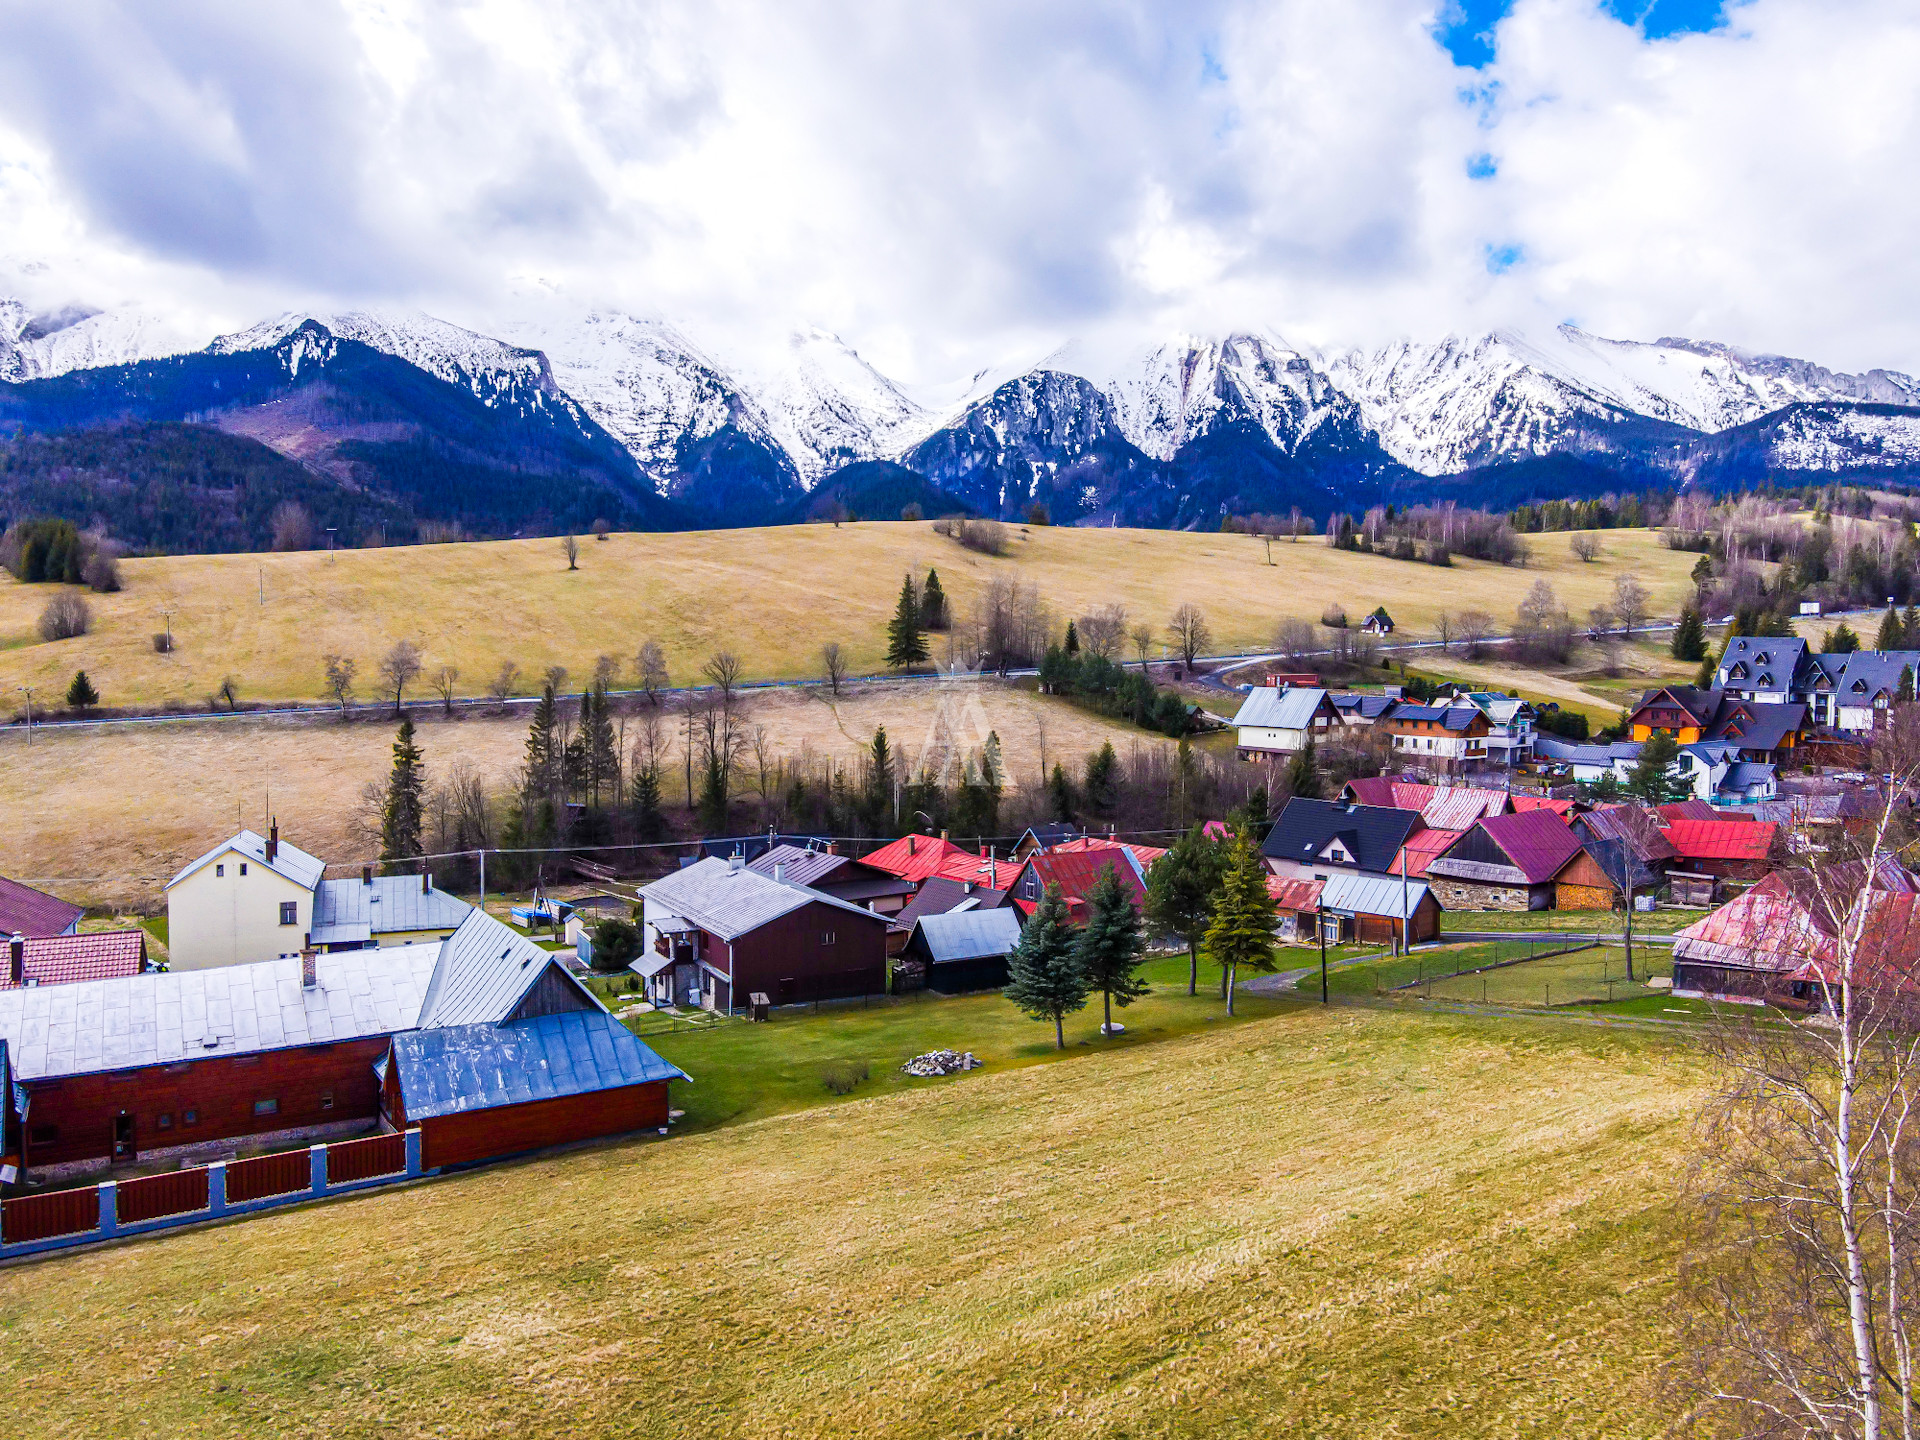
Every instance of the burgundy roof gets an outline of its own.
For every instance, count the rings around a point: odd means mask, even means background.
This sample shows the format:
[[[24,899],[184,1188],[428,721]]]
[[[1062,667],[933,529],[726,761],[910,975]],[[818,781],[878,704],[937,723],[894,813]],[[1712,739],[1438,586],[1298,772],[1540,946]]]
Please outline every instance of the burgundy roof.
[[[6,935],[21,934],[31,937],[60,935],[77,921],[84,912],[82,907],[0,876],[0,932]]]
[[[1122,851],[1117,849],[1063,854],[1036,854],[1029,857],[1022,869],[1031,868],[1042,888],[1057,883],[1067,904],[1069,919],[1075,924],[1084,922],[1087,913],[1083,897],[1106,870],[1111,869],[1118,875],[1122,888],[1130,893],[1136,906],[1144,912],[1146,905],[1145,890],[1133,865]],[[1014,905],[1024,914],[1030,914],[1037,901],[1016,892],[1012,897]],[[1015,890],[1024,890],[1024,881],[1017,881]]]
[[[1488,836],[1527,877],[1529,883],[1542,883],[1551,879],[1572,860],[1582,847],[1579,838],[1559,815],[1550,810],[1537,809],[1504,815],[1486,817],[1478,822]]]
[[[25,980],[45,985],[120,978],[140,974],[145,968],[145,931],[136,930],[29,938],[24,941],[23,970]],[[11,966],[0,967],[0,989],[12,988]]]
[[[1426,877],[1431,862],[1437,858],[1466,832],[1462,829],[1444,829],[1430,828],[1409,837],[1388,869],[1388,875],[1399,875],[1404,867],[1411,878]]]
[[[1716,810],[1705,801],[1696,798],[1680,802],[1660,805],[1654,808],[1664,825],[1680,820],[1695,820],[1714,821],[1722,818]]]
[[[1741,895],[1674,935],[1675,958],[1755,970],[1787,972],[1830,966],[1836,958],[1835,939],[1841,916],[1834,913],[1835,906],[1843,910],[1864,889],[1872,890],[1868,920],[1863,932],[1863,955],[1874,955],[1877,968],[1890,968],[1894,955],[1908,953],[1915,899],[1915,879],[1889,859],[1867,885],[1865,868],[1855,862],[1829,866],[1824,894],[1812,875],[1804,871],[1775,872]]]
[[[1580,818],[1579,822],[1596,840],[1617,839],[1625,841],[1638,858],[1650,864],[1673,859],[1678,853],[1651,811],[1644,807],[1630,804],[1616,804],[1598,807]]]

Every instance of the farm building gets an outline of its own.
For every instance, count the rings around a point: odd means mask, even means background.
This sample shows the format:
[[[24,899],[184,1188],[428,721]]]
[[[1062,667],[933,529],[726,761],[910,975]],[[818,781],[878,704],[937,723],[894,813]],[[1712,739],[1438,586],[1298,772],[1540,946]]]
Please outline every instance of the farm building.
[[[0,979],[0,988],[66,984],[139,975],[147,969],[146,933],[137,930],[60,935],[32,938],[16,935],[7,941],[8,964]]]
[[[185,1145],[249,1136],[312,1140],[363,1127],[381,1115],[381,1083],[375,1067],[401,1032],[449,1025],[502,1024],[566,1010],[605,1012],[552,955],[476,910],[443,943],[322,953],[309,947],[293,959],[0,991],[0,1038],[27,1103],[25,1164],[41,1166],[128,1160]],[[541,1144],[581,1138],[556,1131]]]
[[[1048,886],[1058,885],[1066,904],[1070,923],[1083,924],[1087,917],[1085,894],[1110,869],[1133,899],[1135,906],[1144,914],[1146,907],[1144,872],[1128,847],[1117,845],[1071,853],[1031,855],[1010,883],[1007,900],[1023,918],[1032,914]]]
[[[831,844],[815,848],[804,848],[788,844],[774,846],[748,864],[757,873],[798,883],[883,914],[896,914],[916,892],[914,884],[890,872],[843,855]]]
[[[922,916],[946,914],[961,909],[993,910],[1004,904],[1007,892],[989,889],[966,882],[935,876],[926,880],[906,906],[889,917],[888,955],[899,955],[917,922]]]
[[[944,995],[1002,988],[1008,981],[1007,958],[1021,936],[1021,918],[1013,908],[971,909],[919,917],[902,952],[902,959],[924,966],[927,988]]]
[[[82,907],[7,878],[0,876],[0,935],[18,935],[33,938],[74,934],[84,913]]]
[[[1287,801],[1261,848],[1269,869],[1277,878],[1326,878],[1336,873],[1386,875],[1409,838],[1425,826],[1417,811],[1361,804],[1320,801],[1296,796]]]
[[[1631,897],[1658,888],[1665,876],[1645,863],[1624,838],[1587,840],[1578,854],[1554,879],[1554,908],[1561,910],[1609,910],[1625,907]]]
[[[1481,819],[1428,867],[1428,878],[1446,910],[1532,910],[1549,908],[1554,901],[1553,881],[1580,852],[1580,841],[1564,819],[1548,810],[1537,810]]]
[[[1390,875],[1397,876],[1403,873],[1415,878],[1422,878],[1426,876],[1429,865],[1449,848],[1465,833],[1464,829],[1445,829],[1427,828],[1419,831],[1410,836],[1394,859],[1388,871]]]
[[[641,888],[644,944],[648,954],[641,967],[651,995],[662,1002],[695,1005],[722,1013],[747,1006],[753,993],[765,994],[775,1005],[885,993],[888,917],[795,882],[756,873],[736,859],[706,858]]]
[[[668,1126],[668,1082],[685,1074],[663,1060],[612,1015],[595,1006],[520,1017],[504,1023],[445,1024],[396,1034],[379,1067],[382,1117],[397,1130],[420,1127],[423,1164],[430,1169],[457,1166],[548,1147]]]
[[[1318,906],[1323,921],[1337,922],[1339,940],[1343,943],[1390,945],[1406,930],[1410,931],[1410,944],[1431,939],[1439,934],[1439,906],[1425,881],[1335,873],[1321,883]],[[1328,940],[1337,938],[1330,923]]]
[[[1237,733],[1236,746],[1240,758],[1248,760],[1287,759],[1311,742],[1318,743],[1343,723],[1328,691],[1318,688],[1281,688],[1257,687],[1249,692],[1232,721]]]
[[[1761,880],[1771,869],[1778,827],[1769,821],[1718,818],[1711,820],[1682,819],[1669,822],[1664,834],[1676,853],[1675,868],[1728,881],[1744,882]]]

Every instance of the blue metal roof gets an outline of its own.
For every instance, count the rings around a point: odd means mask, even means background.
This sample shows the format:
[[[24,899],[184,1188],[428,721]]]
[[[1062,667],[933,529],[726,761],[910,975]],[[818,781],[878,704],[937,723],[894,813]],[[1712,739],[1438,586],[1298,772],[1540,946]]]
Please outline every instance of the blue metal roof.
[[[604,1012],[575,1011],[536,1017],[507,1025],[475,1024],[405,1032],[393,1037],[392,1052],[407,1121],[582,1094],[672,1078],[687,1078],[682,1070],[664,1061],[621,1023]]]

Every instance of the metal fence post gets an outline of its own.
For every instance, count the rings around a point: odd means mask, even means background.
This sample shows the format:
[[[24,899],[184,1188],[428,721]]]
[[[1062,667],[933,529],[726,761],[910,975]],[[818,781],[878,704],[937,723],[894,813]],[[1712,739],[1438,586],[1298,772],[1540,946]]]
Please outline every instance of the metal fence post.
[[[417,1178],[423,1173],[422,1158],[422,1132],[417,1126],[409,1128],[405,1133],[406,1173],[409,1178]]]
[[[310,1176],[309,1190],[316,1196],[325,1194],[327,1189],[327,1147],[324,1143],[309,1146]]]
[[[118,1233],[117,1203],[117,1181],[107,1181],[98,1184],[98,1233],[104,1238]]]
[[[208,1211],[210,1216],[224,1215],[227,1209],[226,1190],[226,1161],[217,1160],[208,1164]]]

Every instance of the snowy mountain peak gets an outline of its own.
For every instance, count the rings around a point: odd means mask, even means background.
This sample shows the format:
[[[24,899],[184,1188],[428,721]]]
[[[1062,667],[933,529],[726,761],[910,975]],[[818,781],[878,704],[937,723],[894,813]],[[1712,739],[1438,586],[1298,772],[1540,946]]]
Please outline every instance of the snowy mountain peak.
[[[816,326],[794,331],[774,364],[761,367],[742,365],[734,371],[742,388],[755,396],[768,434],[792,459],[803,485],[809,488],[827,473],[849,463],[897,456],[932,432],[937,419],[832,333]]]
[[[131,306],[100,312],[84,306],[68,306],[57,312],[36,314],[16,299],[0,299],[0,381],[13,383],[56,376],[73,371],[159,358],[199,348],[201,339],[184,335],[177,325],[141,307]]]

